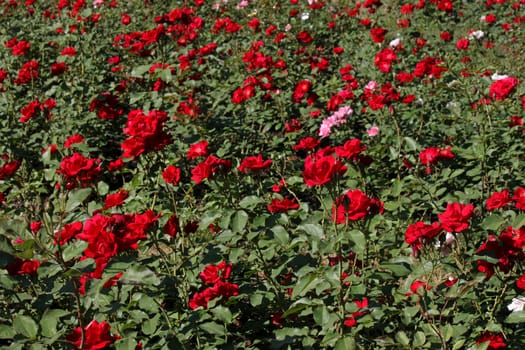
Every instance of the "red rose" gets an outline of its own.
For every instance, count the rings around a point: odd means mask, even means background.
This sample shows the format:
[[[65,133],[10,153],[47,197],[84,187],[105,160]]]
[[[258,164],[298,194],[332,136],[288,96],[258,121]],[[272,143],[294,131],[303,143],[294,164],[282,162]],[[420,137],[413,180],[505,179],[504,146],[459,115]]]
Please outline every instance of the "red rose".
[[[112,194],[107,195],[105,199],[105,204],[102,210],[106,210],[110,208],[118,206],[124,203],[125,199],[127,199],[129,195],[129,192],[123,189],[120,189],[119,192]]]
[[[524,274],[520,276],[516,282],[516,285],[519,289],[524,290],[525,290],[525,274]]]
[[[166,183],[171,184],[176,186],[180,181],[181,175],[181,170],[175,166],[174,165],[170,165],[163,171],[162,176]]]
[[[164,131],[164,124],[168,117],[165,111],[152,110],[146,115],[140,110],[131,110],[128,115],[128,119],[126,126],[123,130],[125,134],[129,136],[122,144],[121,147],[124,151],[122,156],[126,158],[131,157],[136,157],[145,152],[153,150],[159,150],[165,146],[173,142],[171,136]]]
[[[305,184],[310,187],[318,185],[323,185],[329,182],[337,176],[342,176],[348,168],[341,163],[341,162],[337,160],[332,155],[322,156],[310,155],[305,159],[303,177]]]
[[[61,53],[62,56],[76,56],[77,54],[76,50],[75,48],[70,46],[63,49]]]
[[[490,87],[489,92],[490,97],[496,100],[503,100],[508,97],[514,88],[518,85],[519,81],[517,78],[509,77],[504,79],[498,80],[492,83]]]
[[[110,332],[111,326],[105,321],[99,324],[97,320],[93,320],[84,328],[84,343],[82,349],[85,350],[96,350],[105,349],[121,337],[117,335],[111,335]],[[71,334],[66,335],[66,340],[72,344],[76,349],[80,349],[82,344],[82,331],[80,327],[76,327]]]
[[[292,147],[296,151],[305,150],[303,151],[311,150],[317,147],[320,143],[320,141],[316,138],[310,137],[306,137],[296,142],[298,143]]]
[[[510,203],[509,189],[505,189],[502,191],[493,193],[491,197],[487,199],[486,204],[487,210],[491,211],[492,210],[503,207]]]
[[[191,171],[192,175],[191,179],[197,184],[201,183],[205,179],[209,178],[214,175],[220,171],[228,171],[231,167],[231,161],[227,160],[219,159],[212,155],[209,155],[206,160],[196,165]]]
[[[40,265],[41,264],[39,260],[23,260],[15,256],[15,260],[10,264],[6,266],[6,270],[7,270],[9,275],[35,275]]]
[[[500,334],[496,334],[485,331],[476,341],[476,345],[480,345],[484,343],[489,342],[489,344],[487,348],[487,350],[491,350],[502,349],[506,347],[506,344],[502,335]]]
[[[178,217],[174,214],[168,219],[168,220],[166,224],[164,225],[163,229],[166,234],[172,237],[175,237],[176,235],[180,230]]]
[[[468,50],[469,46],[469,40],[464,38],[461,39],[457,41],[456,46],[457,50]]]
[[[443,229],[449,232],[461,232],[465,230],[469,227],[469,220],[473,213],[474,208],[475,207],[471,204],[449,203],[444,213],[438,214],[438,217]]]
[[[441,233],[442,229],[439,222],[435,222],[431,224],[426,224],[421,221],[419,221],[414,224],[409,225],[406,230],[405,235],[405,242],[411,245],[417,249],[421,248],[423,241],[429,240],[437,236]]]
[[[239,171],[246,174],[253,172],[257,172],[268,168],[272,165],[272,160],[268,159],[263,161],[262,155],[260,154],[257,156],[251,156],[244,158],[238,168]]]
[[[271,203],[267,208],[270,212],[275,213],[285,212],[289,210],[294,210],[299,209],[300,206],[295,199],[296,198],[288,199],[290,198],[285,198],[281,200],[277,199],[273,199]]]
[[[65,176],[67,183],[71,183],[66,186],[70,189],[75,187],[75,182],[79,182],[83,186],[89,185],[100,174],[101,170],[100,166],[101,160],[99,159],[89,159],[78,153],[75,153],[68,157],[64,158],[60,164],[60,168],[58,172]]]
[[[361,146],[361,142],[358,138],[354,138],[345,142],[344,146],[339,146],[335,147],[335,151],[337,155],[341,158],[354,160],[354,161],[358,160],[360,153],[366,150],[366,146]]]
[[[204,284],[212,285],[216,283],[222,279],[227,279],[231,276],[232,264],[228,264],[224,261],[219,262],[221,263],[215,265],[211,264],[207,265],[204,269],[199,275],[199,276]]]
[[[388,30],[385,29],[380,27],[375,27],[377,28],[372,28],[369,33],[374,43],[381,43],[385,40],[385,36],[387,32],[388,34]]]
[[[525,188],[521,187],[520,187],[516,189],[513,194],[512,201],[516,202],[515,207],[520,210],[525,210]]]
[[[83,226],[82,222],[74,222],[70,224],[65,224],[62,230],[57,232],[55,235],[55,239],[54,242],[56,245],[57,241],[60,245],[63,245],[73,238],[78,234],[82,232]]]
[[[297,34],[297,38],[300,42],[304,43],[308,43],[312,41],[313,39],[313,38],[307,31],[303,31]]]
[[[336,199],[332,207],[332,219],[338,224],[344,224],[350,221],[355,221],[364,218],[375,209],[379,209],[381,205],[379,201],[371,199],[364,193],[357,189],[347,191],[344,195]]]
[[[70,136],[69,136],[64,143],[64,148],[68,149],[72,146],[71,145],[78,143],[81,143],[86,142],[80,134],[75,134]]]
[[[209,153],[207,149],[208,145],[208,141],[201,141],[190,146],[187,156],[188,159],[194,159],[203,156],[205,157],[209,155]]]
[[[374,63],[374,65],[378,67],[378,68],[381,72],[386,73],[390,72],[391,67],[393,60],[394,62],[397,58],[397,57],[395,53],[392,49],[386,48],[385,48],[375,56]]]

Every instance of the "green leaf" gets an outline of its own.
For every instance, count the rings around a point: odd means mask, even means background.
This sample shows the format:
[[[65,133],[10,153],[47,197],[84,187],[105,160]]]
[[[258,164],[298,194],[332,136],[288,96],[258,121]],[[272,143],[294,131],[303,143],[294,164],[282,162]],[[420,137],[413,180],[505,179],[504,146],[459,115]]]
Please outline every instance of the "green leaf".
[[[351,243],[352,241],[354,250],[357,253],[363,253],[366,247],[366,238],[364,234],[364,233],[359,230],[353,230],[349,232],[349,238]]]
[[[52,337],[56,335],[57,331],[57,325],[60,318],[70,313],[60,309],[50,309],[45,312],[40,321],[40,325],[42,330],[42,335],[46,337]]]
[[[144,73],[148,72],[151,66],[149,65],[142,65],[140,66],[134,67],[131,72],[131,75],[134,77],[141,77],[145,74]]]
[[[250,304],[255,307],[261,305],[263,299],[263,295],[259,294],[251,294],[250,297]]]
[[[481,227],[486,230],[495,231],[500,227],[505,220],[501,217],[498,215],[491,215],[487,217],[486,217],[481,224]]]
[[[221,305],[219,305],[212,309],[212,312],[217,319],[229,325],[232,321],[233,317],[231,312],[228,308]]]
[[[424,333],[420,331],[417,331],[414,337],[413,346],[418,347],[420,347],[424,345],[426,341],[426,337]]]
[[[319,284],[320,280],[315,274],[312,273],[307,275],[300,277],[296,285],[293,290],[292,298],[294,298],[294,299],[298,297],[303,296],[309,291],[316,287],[317,284]]]
[[[250,195],[243,198],[239,203],[240,207],[246,209],[253,209],[259,204],[265,201],[264,200],[264,199],[254,195]]]
[[[525,225],[525,214],[518,214],[514,219],[512,225],[513,228],[518,229]]]
[[[106,183],[102,181],[99,181],[97,184],[97,188],[98,194],[102,196],[106,195],[109,191],[109,185]]]
[[[273,232],[274,236],[278,242],[282,245],[287,245],[289,242],[289,236],[286,230],[283,226],[279,225],[275,226],[270,230]]]
[[[244,229],[247,223],[248,219],[248,214],[243,210],[238,210],[233,217],[232,222],[232,231],[235,233],[241,233]]]
[[[62,256],[65,262],[69,261],[73,259],[81,257],[86,248],[88,247],[89,243],[81,240],[76,240],[67,244],[66,248],[62,251]]]
[[[137,345],[138,344],[136,340],[131,338],[126,338],[118,340],[114,345],[116,350],[135,350]]]
[[[211,334],[221,335],[221,336],[225,334],[226,332],[224,331],[226,331],[224,326],[214,322],[208,322],[200,325],[199,327],[205,331]]]
[[[317,240],[325,239],[324,235],[324,231],[321,225],[319,224],[302,224],[297,227],[298,230],[302,230],[303,231]]]
[[[407,346],[410,344],[410,341],[407,335],[404,331],[398,331],[395,336],[396,341],[402,345]]]
[[[15,329],[14,331],[13,327],[6,325],[0,325],[0,339],[12,339],[16,334]]]
[[[393,264],[395,263],[388,263],[390,264],[386,264],[380,265],[384,268],[389,270],[393,272],[393,274],[397,277],[403,277],[407,276],[411,273],[411,269],[407,268],[405,264],[401,263]]]
[[[90,188],[83,188],[77,190],[71,191],[68,195],[68,199],[66,203],[66,207],[65,210],[66,212],[70,212],[77,207],[84,201],[88,198],[92,191],[92,189]]]
[[[148,285],[149,284],[153,285],[157,285],[161,282],[159,277],[153,271],[142,265],[132,265],[129,269],[125,271],[121,279],[124,283],[129,282]]]
[[[335,345],[334,350],[352,350],[356,349],[356,346],[354,338],[349,337],[345,337],[340,339],[339,339]]]
[[[38,326],[36,322],[30,317],[23,315],[17,315],[14,319],[13,324],[14,330],[19,334],[31,339],[35,339],[38,332]]]
[[[157,329],[159,323],[160,315],[161,314],[158,314],[153,317],[147,320],[142,323],[142,330],[146,335],[150,335],[154,334]]]
[[[514,311],[505,319],[505,323],[514,323],[512,324],[520,323],[524,323],[525,321],[525,311]]]

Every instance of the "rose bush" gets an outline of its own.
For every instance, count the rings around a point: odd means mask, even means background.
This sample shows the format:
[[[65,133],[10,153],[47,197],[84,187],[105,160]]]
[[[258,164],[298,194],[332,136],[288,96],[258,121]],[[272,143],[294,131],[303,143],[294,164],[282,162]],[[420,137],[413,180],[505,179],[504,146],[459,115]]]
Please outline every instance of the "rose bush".
[[[0,2],[0,346],[11,349],[320,349],[522,349],[525,342],[523,301],[525,292],[525,177],[523,172],[525,93],[523,60],[525,8],[524,0],[449,1],[444,0],[392,2],[375,0],[356,2],[309,0],[269,1],[223,1],[13,0]]]

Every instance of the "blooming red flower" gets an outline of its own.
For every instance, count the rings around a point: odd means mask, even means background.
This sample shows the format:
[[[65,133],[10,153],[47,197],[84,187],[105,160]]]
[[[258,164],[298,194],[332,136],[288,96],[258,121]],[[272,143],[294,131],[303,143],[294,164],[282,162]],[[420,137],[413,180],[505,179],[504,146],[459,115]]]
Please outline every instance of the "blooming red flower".
[[[292,146],[295,151],[302,151],[300,150],[306,151],[311,150],[317,147],[320,143],[319,139],[311,137],[306,137],[304,138],[299,140],[296,145]]]
[[[208,142],[206,141],[201,141],[199,142],[194,144],[190,146],[189,150],[186,157],[189,159],[194,159],[202,156],[205,157],[209,155],[209,152],[207,148],[208,146]]]
[[[341,176],[347,171],[347,167],[341,162],[331,155],[325,155],[317,154],[315,155],[309,155],[305,160],[304,165],[303,178],[306,185],[310,187],[318,185],[322,185],[326,184],[336,177]]]
[[[426,224],[421,221],[419,221],[414,224],[409,225],[406,230],[405,235],[405,242],[413,247],[414,251],[416,252],[422,247],[423,243],[432,239],[437,236],[442,232],[442,228],[440,222],[435,222],[431,224]]]
[[[295,198],[289,199],[290,198],[286,198],[282,199],[273,199],[271,203],[267,208],[270,212],[274,213],[278,213],[285,212],[289,210],[294,210],[299,209],[300,205],[297,202]]]
[[[472,204],[449,203],[444,213],[438,214],[439,220],[444,230],[452,233],[454,232],[458,233],[463,231],[469,228],[469,220],[473,213],[474,207]]]
[[[272,159],[263,160],[262,155],[260,154],[257,156],[251,156],[244,158],[238,168],[239,171],[245,174],[256,172],[266,169],[270,167],[272,163]]]
[[[76,56],[77,54],[76,49],[74,47],[70,46],[63,49],[60,54],[63,56]]]
[[[83,226],[82,222],[72,222],[74,223],[64,225],[63,229],[55,233],[55,238],[54,243],[57,244],[63,245],[72,239],[83,230]]]
[[[82,350],[98,350],[107,348],[117,340],[121,338],[119,335],[111,335],[110,332],[111,326],[105,321],[100,323],[96,320],[92,320],[84,329],[84,342]],[[66,340],[72,344],[77,349],[81,349],[82,341],[82,331],[80,327],[76,327],[71,334],[66,335]]]
[[[506,344],[502,335],[500,334],[496,334],[485,331],[476,341],[476,345],[480,345],[484,343],[489,342],[489,344],[487,350],[493,350],[502,349],[506,347]]]
[[[491,197],[487,199],[486,204],[487,210],[490,210],[489,211],[503,207],[510,203],[509,189],[505,189],[502,191],[493,193]]]
[[[382,213],[382,203],[376,199],[371,199],[364,193],[358,189],[353,190],[349,190],[343,195],[336,199],[332,206],[332,220],[334,220],[336,224],[344,224],[350,221],[354,221],[362,219],[376,210]]]
[[[170,165],[163,171],[162,176],[166,183],[171,184],[176,186],[180,181],[181,175],[181,170],[175,166],[174,165]]]
[[[60,164],[60,168],[57,172],[65,176],[68,189],[74,188],[78,182],[82,186],[86,186],[93,182],[100,173],[101,171],[100,165],[101,161],[100,159],[93,159],[85,158],[81,153],[75,153],[72,155],[64,158]]]
[[[376,28],[372,28],[369,33],[374,43],[381,43],[385,40],[385,36],[388,32],[389,31],[385,29],[380,27],[374,27]]]
[[[103,211],[108,209],[114,207],[122,205],[129,195],[129,192],[123,189],[121,189],[116,193],[110,194],[106,196],[105,200],[105,204],[103,208],[102,209]]]
[[[516,285],[519,289],[524,290],[525,290],[525,274],[524,274],[520,276],[516,282]]]
[[[70,136],[69,136],[64,143],[64,147],[67,149],[68,149],[74,144],[81,143],[85,142],[84,138],[79,134],[75,134]]]
[[[180,230],[178,217],[174,214],[168,219],[168,220],[164,226],[163,229],[166,234],[172,237],[175,237],[176,235]]]
[[[360,154],[368,148],[365,146],[361,146],[361,142],[358,138],[354,138],[345,142],[344,146],[336,146],[335,149],[336,154],[341,158],[354,160],[354,161],[358,160]]]
[[[518,79],[511,77],[498,80],[492,83],[489,89],[489,93],[490,97],[496,100],[502,100],[506,99],[509,95],[519,83]]]
[[[518,187],[514,192],[513,194],[512,201],[516,202],[515,203],[516,208],[520,210],[525,210],[525,188],[522,187]]]
[[[126,158],[129,157],[136,157],[145,152],[153,150],[158,150],[173,142],[171,136],[163,130],[164,124],[168,119],[166,112],[157,110],[152,110],[146,115],[140,110],[131,110],[128,115],[128,120],[124,129],[124,133],[129,136],[122,144],[121,147],[124,151],[122,156]]]
[[[469,40],[465,38],[462,38],[461,40],[460,38],[456,44],[456,48],[459,50],[468,50],[469,46]]]
[[[426,283],[422,281],[416,280],[410,286],[410,290],[411,290],[413,294],[420,295],[424,294],[425,290],[431,290],[432,287],[427,285]]]
[[[393,61],[394,62],[397,58],[397,57],[395,53],[392,49],[386,48],[376,54],[374,61],[374,65],[378,67],[378,68],[381,72],[386,73],[390,72],[391,66]]]
[[[209,155],[206,160],[196,165],[191,171],[192,175],[191,179],[197,184],[201,183],[205,179],[209,178],[214,175],[220,171],[228,171],[231,167],[231,161],[229,160],[220,159],[212,155]]]
[[[16,275],[35,275],[41,263],[40,261],[35,259],[33,260],[23,260],[15,256],[15,260],[5,267],[8,272],[8,274],[13,276]]]
[[[36,99],[31,102],[20,110],[22,115],[20,118],[20,123],[25,123],[35,116],[36,116],[40,109],[40,103],[38,99]]]

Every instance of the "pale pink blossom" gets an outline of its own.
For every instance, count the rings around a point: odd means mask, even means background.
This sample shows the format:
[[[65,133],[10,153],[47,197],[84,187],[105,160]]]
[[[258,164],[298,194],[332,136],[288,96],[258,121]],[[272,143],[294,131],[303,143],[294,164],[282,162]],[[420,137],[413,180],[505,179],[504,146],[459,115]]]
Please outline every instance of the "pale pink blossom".
[[[377,136],[379,132],[379,127],[375,125],[373,126],[367,130],[367,132],[368,136],[373,137]]]

